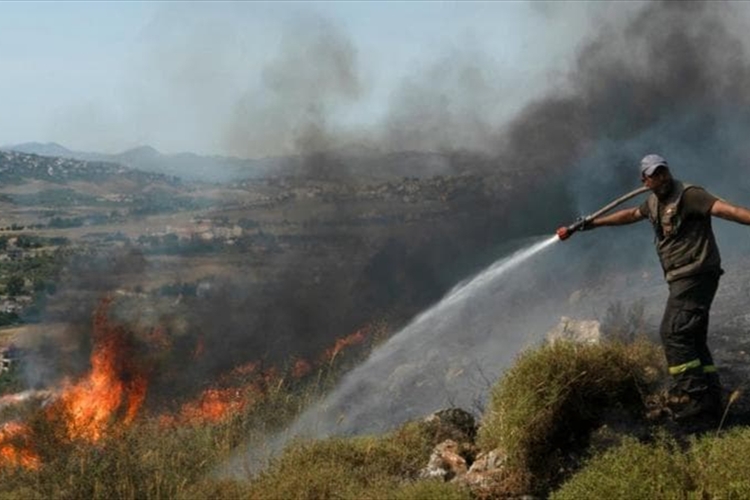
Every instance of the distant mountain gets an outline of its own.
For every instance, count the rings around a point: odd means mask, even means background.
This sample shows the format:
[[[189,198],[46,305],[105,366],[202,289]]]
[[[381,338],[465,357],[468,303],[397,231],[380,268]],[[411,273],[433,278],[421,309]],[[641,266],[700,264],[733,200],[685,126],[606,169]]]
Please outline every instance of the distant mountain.
[[[0,149],[44,156],[52,156],[87,161],[114,162],[133,169],[178,177],[188,181],[215,182],[222,183],[250,179],[283,176],[296,176],[316,178],[354,178],[380,180],[394,180],[404,177],[424,178],[439,175],[455,175],[483,168],[488,160],[466,153],[449,154],[414,151],[383,152],[376,148],[362,147],[351,147],[335,151],[317,153],[306,156],[285,156],[256,159],[245,159],[215,155],[205,156],[187,152],[174,154],[163,154],[151,146],[144,145],[115,154],[73,151],[55,143],[31,143],[7,146]]]
[[[34,154],[42,156],[49,156],[66,157],[70,158],[74,157],[76,153],[59,144],[52,142],[44,143],[32,142],[4,147],[0,149],[10,150],[22,153],[30,154]]]
[[[97,183],[125,180],[140,189],[148,185],[176,186],[180,185],[180,180],[172,176],[129,168],[114,162],[108,162],[77,159],[18,152],[14,150],[0,150],[0,184],[20,184],[33,180],[41,180],[56,184],[64,185],[71,181],[79,181]]]
[[[15,145],[6,146],[0,149],[44,156],[52,156],[87,161],[95,161],[116,163],[133,169],[178,177],[190,181],[217,182],[228,182],[249,178],[267,176],[275,161],[257,160],[245,160],[236,158],[216,156],[202,156],[190,153],[182,153],[170,155],[163,154],[150,146],[141,146],[115,154],[74,151],[55,143],[45,143],[31,142]]]

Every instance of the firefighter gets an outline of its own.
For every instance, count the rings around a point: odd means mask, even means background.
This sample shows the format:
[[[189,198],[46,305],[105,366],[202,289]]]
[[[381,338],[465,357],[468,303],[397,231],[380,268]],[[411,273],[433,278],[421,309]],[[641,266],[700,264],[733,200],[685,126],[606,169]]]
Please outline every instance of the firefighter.
[[[641,181],[652,192],[639,207],[625,209],[587,221],[582,229],[629,224],[648,219],[654,228],[656,249],[669,289],[669,295],[660,327],[660,334],[671,378],[667,404],[675,420],[682,421],[700,416],[717,417],[722,411],[721,385],[707,342],[709,313],[722,273],[720,256],[711,225],[712,216],[750,226],[750,209],[733,205],[711,194],[701,187],[685,183],[673,178],[667,160],[656,154],[649,154],[642,159],[640,165]]]

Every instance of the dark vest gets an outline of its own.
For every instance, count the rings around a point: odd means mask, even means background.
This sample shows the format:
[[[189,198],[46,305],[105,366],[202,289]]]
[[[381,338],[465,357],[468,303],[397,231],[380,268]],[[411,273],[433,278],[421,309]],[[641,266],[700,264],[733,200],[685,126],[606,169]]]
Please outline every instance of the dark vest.
[[[680,278],[708,272],[721,272],[720,254],[712,230],[710,214],[705,216],[686,216],[682,203],[684,193],[695,186],[675,180],[673,190],[668,199],[662,202],[653,193],[648,197],[649,217],[656,235],[655,241],[656,249],[667,281],[671,282]]]

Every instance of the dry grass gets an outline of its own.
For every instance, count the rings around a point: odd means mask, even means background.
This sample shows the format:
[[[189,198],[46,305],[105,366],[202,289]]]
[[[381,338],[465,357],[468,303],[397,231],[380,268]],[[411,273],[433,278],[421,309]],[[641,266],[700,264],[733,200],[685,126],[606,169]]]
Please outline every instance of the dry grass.
[[[427,498],[459,499],[468,497],[468,493],[459,486],[431,481],[416,482],[419,470],[424,467],[436,442],[427,426],[417,423],[410,423],[391,433],[381,437],[333,438],[320,441],[298,442],[288,446],[281,457],[274,462],[270,468],[251,484],[250,497],[259,500],[289,498],[312,500],[333,498],[348,499],[369,499],[402,498],[406,499]]]
[[[423,423],[410,423],[386,435],[293,442],[256,478],[239,481],[216,478],[215,471],[249,435],[261,436],[261,431],[271,433],[287,424],[320,393],[321,387],[291,388],[275,392],[263,405],[224,423],[163,427],[154,419],[144,419],[96,444],[71,443],[61,440],[54,424],[38,414],[27,419],[35,430],[36,444],[44,465],[39,471],[0,469],[0,499],[110,499],[203,498],[275,500],[280,499],[403,499],[469,500],[471,492],[455,484],[418,478],[419,470],[424,467],[435,444],[445,437]],[[640,392],[661,377],[662,352],[656,346],[642,340],[631,344],[577,345],[559,342],[524,353],[494,388],[491,402],[479,432],[479,442],[484,452],[500,446],[510,455],[510,467],[488,499],[528,493],[559,499],[640,498],[750,498],[750,428],[737,428],[723,434],[694,438],[682,447],[664,433],[646,443],[626,435],[618,444],[582,462],[573,476],[559,475],[567,453],[586,445],[588,435],[609,408],[640,411]]]

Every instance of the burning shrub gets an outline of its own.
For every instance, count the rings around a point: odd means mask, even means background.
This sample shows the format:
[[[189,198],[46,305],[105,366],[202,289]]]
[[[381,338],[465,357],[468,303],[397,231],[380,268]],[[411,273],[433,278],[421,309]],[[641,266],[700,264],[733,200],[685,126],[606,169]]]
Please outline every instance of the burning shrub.
[[[482,449],[489,450],[499,447],[505,450],[513,467],[526,473],[526,488],[543,492],[559,480],[559,471],[564,468],[569,457],[564,452],[583,451],[591,431],[600,424],[607,411],[617,407],[634,413],[637,420],[645,411],[641,393],[659,380],[664,359],[658,347],[644,340],[629,344],[614,343],[594,345],[557,342],[523,354],[492,390],[491,400],[479,431],[478,441]]]
[[[131,333],[123,327],[111,324],[107,317],[107,310],[111,300],[103,300],[94,314],[93,347],[90,360],[92,368],[88,374],[76,383],[67,383],[58,399],[51,404],[48,410],[51,418],[61,417],[66,424],[68,439],[82,439],[94,442],[100,440],[109,427],[117,420],[121,420],[124,425],[130,424],[134,419],[146,396],[147,385],[146,370],[136,362],[134,339]]]
[[[19,422],[11,421],[0,425],[0,467],[21,467],[31,469],[38,469],[40,464],[40,459],[33,446],[31,439],[30,430],[26,425]]]
[[[211,492],[239,494],[248,489],[248,485],[211,480],[210,474],[242,441],[262,437],[284,425],[333,384],[348,366],[360,358],[371,345],[371,328],[365,327],[343,337],[310,361],[292,357],[286,365],[275,366],[262,358],[225,367],[222,373],[188,387],[192,390],[172,392],[170,400],[164,390],[177,360],[190,360],[191,366],[200,362],[212,345],[187,339],[188,349],[178,350],[180,340],[168,327],[156,327],[150,331],[113,321],[113,299],[107,298],[101,301],[91,317],[89,369],[45,390],[28,390],[2,396],[0,403],[3,418],[0,430],[0,498],[88,498],[211,497]]]

